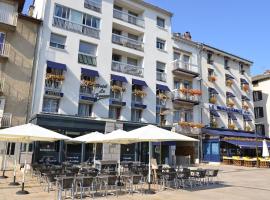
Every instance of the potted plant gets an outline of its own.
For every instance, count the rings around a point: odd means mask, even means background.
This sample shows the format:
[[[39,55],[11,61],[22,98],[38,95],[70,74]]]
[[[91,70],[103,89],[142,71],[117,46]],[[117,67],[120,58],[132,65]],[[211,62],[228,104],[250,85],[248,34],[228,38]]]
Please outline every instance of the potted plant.
[[[179,123],[180,126],[188,127],[189,126],[189,122],[181,121]]]
[[[60,75],[49,73],[47,73],[46,76],[46,80],[50,80],[63,81],[65,79],[64,75]]]
[[[144,91],[136,89],[132,92],[136,95],[135,96],[145,97],[147,95]]]
[[[84,86],[91,87],[95,85],[95,81],[87,80],[83,80],[82,83]]]
[[[215,128],[219,127],[218,126],[218,123],[215,121],[214,121],[210,123],[210,127]]]
[[[213,104],[216,104],[217,100],[218,99],[214,96],[212,96],[211,98],[210,96],[209,102]]]
[[[113,92],[119,91],[120,92],[124,92],[125,90],[126,89],[122,87],[117,85],[112,85],[111,88]]]
[[[248,92],[249,90],[249,85],[247,84],[243,84],[242,89],[244,90],[242,91]]]
[[[250,126],[246,126],[245,129],[245,131],[249,131],[247,132],[251,131],[251,127]]]
[[[179,91],[184,94],[187,94],[189,90],[186,88],[180,88]]]
[[[162,93],[159,93],[158,98],[161,100],[168,100],[169,98],[166,94]]]
[[[216,76],[212,75],[210,75],[209,77],[208,75],[208,80],[211,82],[215,82],[217,80]]]
[[[249,105],[245,103],[244,103],[242,107],[244,108],[242,109],[248,110],[249,109]]]
[[[232,107],[236,104],[231,100],[228,100],[227,105],[228,107]]]
[[[236,124],[230,124],[229,123],[228,128],[234,130],[236,126],[234,125]]]
[[[226,81],[226,86],[231,87],[233,83],[234,82],[230,79],[229,79],[227,80]]]

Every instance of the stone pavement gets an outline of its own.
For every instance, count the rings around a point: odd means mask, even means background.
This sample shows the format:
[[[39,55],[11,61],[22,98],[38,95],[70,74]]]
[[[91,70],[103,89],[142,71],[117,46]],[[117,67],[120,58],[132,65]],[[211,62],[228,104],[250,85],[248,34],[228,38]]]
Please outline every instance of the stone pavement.
[[[114,196],[108,196],[108,199],[131,200],[150,200],[148,199],[157,200],[196,200],[265,200],[270,200],[270,169],[262,169],[231,166],[219,166],[218,168],[222,170],[220,174],[220,180],[222,183],[218,185],[199,188],[194,190],[168,190],[160,192],[154,195],[142,195],[138,194],[121,196],[118,198]],[[56,195],[54,191],[48,193],[43,191],[39,184],[29,176],[27,176],[26,188],[31,194],[23,196],[18,196],[14,193],[19,190],[20,187],[8,186],[8,183],[12,181],[12,172],[10,171],[6,174],[11,177],[2,181],[0,178],[0,200],[52,200],[56,199]],[[208,168],[217,168],[212,166],[202,166]],[[107,198],[97,198],[94,199],[102,200]],[[21,176],[17,178],[20,180]]]

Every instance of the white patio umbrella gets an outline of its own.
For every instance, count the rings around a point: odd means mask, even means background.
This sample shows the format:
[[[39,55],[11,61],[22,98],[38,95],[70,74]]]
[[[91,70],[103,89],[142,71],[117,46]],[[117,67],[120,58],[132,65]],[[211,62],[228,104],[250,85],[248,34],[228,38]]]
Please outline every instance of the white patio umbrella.
[[[94,132],[81,136],[74,138],[73,141],[76,141],[86,143],[92,143],[93,145],[94,161],[94,165],[95,167],[96,159],[96,147],[97,143],[103,143],[105,136],[105,135],[99,132]]]
[[[0,130],[0,141],[15,142],[30,143],[36,141],[42,141],[53,142],[59,140],[68,140],[72,139],[66,136],[50,130],[44,128],[30,123],[22,125],[8,128]],[[26,159],[25,160],[25,164],[23,173],[22,186],[22,190],[18,191],[17,194],[28,194],[29,192],[24,190],[25,177]],[[15,168],[14,166],[14,170],[16,170]]]
[[[267,143],[265,139],[263,141],[262,155],[264,157],[269,157],[269,152]]]

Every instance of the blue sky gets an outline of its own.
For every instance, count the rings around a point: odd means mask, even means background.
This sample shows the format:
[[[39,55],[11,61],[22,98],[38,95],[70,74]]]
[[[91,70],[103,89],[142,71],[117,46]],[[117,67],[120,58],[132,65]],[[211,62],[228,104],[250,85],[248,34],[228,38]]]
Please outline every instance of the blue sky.
[[[173,22],[173,31],[182,33],[186,31],[190,31],[194,40],[205,43],[253,61],[252,73],[253,75],[263,73],[266,69],[270,69],[270,28],[269,24],[270,14],[269,10],[270,6],[270,0],[264,0],[257,1],[253,0],[175,0],[145,0],[148,2],[168,10],[174,13]],[[26,0],[26,6],[27,8],[32,0]]]

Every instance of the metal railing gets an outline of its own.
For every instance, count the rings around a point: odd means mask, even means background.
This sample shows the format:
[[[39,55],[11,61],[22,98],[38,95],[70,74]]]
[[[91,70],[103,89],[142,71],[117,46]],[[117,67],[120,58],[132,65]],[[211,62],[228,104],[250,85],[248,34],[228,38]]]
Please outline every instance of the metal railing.
[[[98,12],[101,12],[102,4],[101,0],[84,0],[84,7]]]
[[[144,23],[145,24],[143,19],[132,15],[116,9],[114,9],[113,12],[113,17],[129,23],[132,24],[142,27],[144,27]]]
[[[81,86],[80,89],[80,95],[86,96],[89,97],[93,97],[94,98],[95,97],[95,93],[93,89],[90,88],[85,86]]]
[[[55,81],[50,81],[46,80],[45,83],[45,91],[46,91],[61,92],[62,88],[62,84],[61,83],[56,81],[54,82]]]
[[[166,82],[167,76],[167,74],[166,73],[157,71],[156,74],[158,82],[159,81],[161,81]]]
[[[9,44],[5,43],[0,43],[0,57],[8,57],[9,56],[10,46]]]
[[[4,114],[0,117],[1,123],[1,128],[6,128],[11,126],[12,118],[12,113],[2,113]]]
[[[110,95],[110,99],[113,100],[117,101],[122,102],[122,98],[123,100],[121,92],[115,92],[111,91]]]
[[[198,65],[193,64],[186,62],[183,61],[179,59],[178,59],[174,61],[173,60],[173,64],[172,62],[174,70],[178,69],[182,69],[188,71],[196,73],[199,73],[199,69]]]
[[[116,61],[112,61],[112,65],[111,69],[114,71],[120,72],[128,74],[137,76],[142,77],[143,77],[144,71],[144,69],[138,66],[131,65],[129,64]]]
[[[16,26],[17,24],[17,14],[15,13],[9,12],[2,9],[0,9],[0,23],[4,23],[9,25]]]
[[[137,96],[133,94],[132,95],[132,103],[135,104],[143,104],[143,98],[139,96]]]
[[[200,134],[201,130],[200,128],[194,128],[187,126],[182,126],[178,124],[176,124],[175,126],[174,124],[175,132],[187,135],[196,135]]]
[[[61,18],[56,16],[54,16],[53,21],[53,26],[64,29],[72,31],[78,33],[88,36],[96,38],[99,38],[100,36],[100,30],[96,28],[85,25],[72,22],[66,19]]]
[[[196,95],[191,95],[188,93],[183,93],[181,92],[177,89],[176,89],[172,91],[173,100],[183,100],[188,101],[199,102],[200,100],[200,96]]]
[[[137,40],[132,39],[121,35],[116,34],[112,34],[112,42],[117,44],[122,45],[126,47],[138,50],[143,51],[143,43]]]

